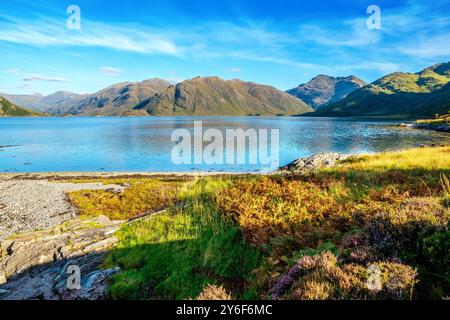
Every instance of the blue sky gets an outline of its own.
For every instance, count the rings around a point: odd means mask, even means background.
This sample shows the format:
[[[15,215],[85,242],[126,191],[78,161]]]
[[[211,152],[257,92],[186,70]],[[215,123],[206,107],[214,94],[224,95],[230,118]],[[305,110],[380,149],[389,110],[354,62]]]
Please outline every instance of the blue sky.
[[[391,72],[400,71],[416,72],[432,64],[450,60],[450,0],[383,0],[357,1],[343,0],[325,1],[281,0],[274,1],[254,0],[146,0],[115,1],[111,0],[2,0],[0,11],[0,92],[29,94],[34,93],[48,94],[61,89],[81,93],[92,93],[114,83],[125,81],[138,81],[159,76],[174,82],[194,77],[216,75],[226,79],[236,78],[272,85],[284,91],[309,80],[318,74],[338,76],[356,75],[369,82]],[[381,10],[382,30],[369,30],[366,26],[368,5],[377,4]],[[67,14],[66,10],[69,5],[78,5],[81,10],[81,30],[71,30],[66,27]]]

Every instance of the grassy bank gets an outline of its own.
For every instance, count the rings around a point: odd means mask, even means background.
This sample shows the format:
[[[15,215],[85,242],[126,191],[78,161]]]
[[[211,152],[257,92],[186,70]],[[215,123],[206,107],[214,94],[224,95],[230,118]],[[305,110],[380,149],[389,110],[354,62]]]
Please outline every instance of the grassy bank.
[[[446,132],[450,132],[450,115],[446,114],[448,115],[436,116],[436,119],[417,120],[413,125],[414,128],[425,129],[433,130],[437,131]]]
[[[166,211],[137,221],[119,231],[120,244],[108,257],[105,266],[120,266],[122,272],[114,278],[109,289],[110,297],[118,299],[219,297],[277,299],[415,299],[441,298],[450,295],[450,233],[449,229],[450,211],[450,147],[416,149],[350,158],[337,166],[307,175],[299,175],[223,178],[203,178],[198,180],[173,182],[150,180],[120,181],[132,185],[119,195],[102,190],[95,194],[80,192],[70,195],[83,214],[89,215],[110,212],[123,218],[134,217],[161,209],[159,199],[165,199]]]

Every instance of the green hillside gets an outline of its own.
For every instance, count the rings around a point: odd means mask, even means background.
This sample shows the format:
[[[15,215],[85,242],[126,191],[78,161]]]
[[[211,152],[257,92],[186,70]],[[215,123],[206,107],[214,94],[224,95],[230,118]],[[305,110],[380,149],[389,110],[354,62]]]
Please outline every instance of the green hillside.
[[[450,62],[435,65],[415,74],[409,73],[394,73],[384,77],[360,89],[355,91],[339,102],[331,104],[314,113],[315,116],[380,116],[417,117],[429,117],[438,114],[447,114],[450,108]]]
[[[2,97],[0,97],[0,117],[15,116],[36,116],[41,115],[41,114],[25,108],[18,107]]]

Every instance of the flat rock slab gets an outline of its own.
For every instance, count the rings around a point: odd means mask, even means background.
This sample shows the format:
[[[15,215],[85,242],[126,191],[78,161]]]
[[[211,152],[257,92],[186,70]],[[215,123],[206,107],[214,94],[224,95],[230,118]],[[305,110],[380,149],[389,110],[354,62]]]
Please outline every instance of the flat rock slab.
[[[38,231],[24,233],[7,239],[0,243],[0,300],[11,300],[44,299],[48,300],[63,299],[100,299],[104,297],[107,284],[106,280],[119,269],[115,268],[106,270],[100,268],[105,256],[118,242],[114,234],[125,221],[112,221],[105,217],[101,216],[88,219],[79,218],[70,220],[61,225]],[[78,268],[80,277],[80,287],[75,289],[68,286],[68,277],[72,274],[69,269],[70,265]]]
[[[11,235],[23,232],[43,229],[60,224],[76,216],[77,210],[67,200],[67,192],[83,190],[105,190],[110,189],[114,191],[121,191],[124,187],[117,185],[104,185],[100,183],[64,183],[50,182],[46,180],[0,180],[0,242],[4,239]]]

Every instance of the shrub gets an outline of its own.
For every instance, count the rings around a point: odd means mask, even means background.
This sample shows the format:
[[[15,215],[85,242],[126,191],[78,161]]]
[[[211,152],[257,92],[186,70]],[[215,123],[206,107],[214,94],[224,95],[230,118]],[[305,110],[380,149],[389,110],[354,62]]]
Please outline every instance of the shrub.
[[[449,212],[438,203],[437,199],[431,198],[411,198],[400,204],[396,210],[389,212],[380,212],[372,219],[367,224],[366,230],[370,238],[370,245],[374,247],[380,258],[397,257],[403,260],[416,263],[417,257],[422,251],[422,243],[423,239],[432,233],[443,228],[449,220]]]
[[[208,285],[203,288],[203,290],[196,299],[197,300],[233,300],[233,297],[224,289],[222,285],[221,286],[213,285]]]
[[[403,264],[388,262],[378,262],[367,266],[352,264],[346,264],[340,265],[337,258],[330,251],[314,256],[306,256],[302,258],[285,274],[280,277],[271,291],[271,297],[275,299],[321,300],[326,299],[407,299],[411,297],[417,274],[415,269]]]
[[[298,245],[314,247],[318,244],[318,240],[331,237],[336,233],[335,224],[351,225],[347,212],[351,211],[347,205],[337,201],[333,195],[328,193],[317,185],[300,181],[278,181],[272,178],[264,177],[255,182],[251,181],[240,182],[220,193],[217,198],[219,206],[224,215],[238,223],[242,229],[246,240],[259,247],[277,237],[295,237]]]

